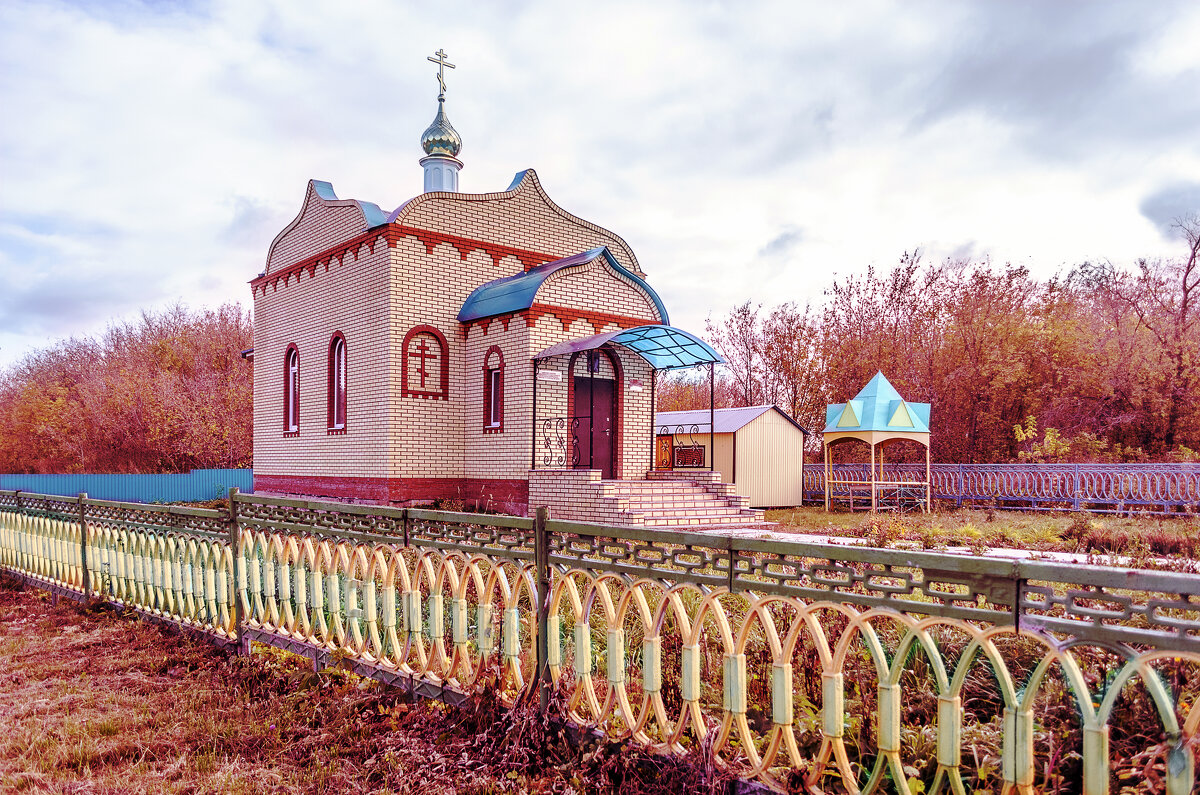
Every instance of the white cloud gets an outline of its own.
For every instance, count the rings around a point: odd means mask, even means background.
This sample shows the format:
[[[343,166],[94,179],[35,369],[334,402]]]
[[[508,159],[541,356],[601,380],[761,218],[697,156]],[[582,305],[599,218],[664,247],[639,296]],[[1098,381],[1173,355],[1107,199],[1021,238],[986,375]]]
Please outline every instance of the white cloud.
[[[0,6],[0,214],[0,367],[48,339],[98,330],[108,319],[183,298],[194,305],[249,300],[245,282],[260,270],[269,240],[296,213],[308,177],[330,180],[340,194],[393,208],[421,188],[417,139],[435,112],[436,81],[424,56],[443,46],[458,67],[449,73],[448,113],[465,140],[463,190],[502,190],[517,170],[534,166],[557,202],[628,239],[678,324],[700,331],[704,316],[744,301],[817,299],[832,275],[888,264],[918,245],[935,258],[965,253],[1028,264],[1042,276],[1083,259],[1171,255],[1175,246],[1143,212],[1200,181],[1198,51],[1192,44],[1200,17],[1188,4],[1072,3],[617,3],[599,9],[562,3],[446,4],[267,2],[69,4],[15,1]]]

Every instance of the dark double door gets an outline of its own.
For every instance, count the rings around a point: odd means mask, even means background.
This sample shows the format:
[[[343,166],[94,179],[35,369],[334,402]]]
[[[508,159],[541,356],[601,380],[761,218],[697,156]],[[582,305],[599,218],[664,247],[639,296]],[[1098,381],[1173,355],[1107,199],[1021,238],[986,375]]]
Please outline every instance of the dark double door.
[[[576,376],[574,380],[575,438],[579,453],[577,468],[600,469],[602,479],[612,479],[616,476],[614,466],[616,421],[615,402],[615,381],[603,378],[583,376]]]

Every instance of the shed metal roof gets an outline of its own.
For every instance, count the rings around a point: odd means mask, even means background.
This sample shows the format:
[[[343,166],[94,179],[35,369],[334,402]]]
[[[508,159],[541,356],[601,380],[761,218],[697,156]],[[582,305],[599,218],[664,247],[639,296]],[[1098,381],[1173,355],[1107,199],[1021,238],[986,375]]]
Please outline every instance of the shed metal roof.
[[[734,433],[768,412],[775,410],[803,433],[808,434],[806,430],[777,406],[773,405],[715,409],[713,413],[713,433]],[[657,412],[655,416],[655,429],[665,426],[685,426],[685,429],[696,424],[703,431],[707,433],[710,415],[707,409],[694,410]]]

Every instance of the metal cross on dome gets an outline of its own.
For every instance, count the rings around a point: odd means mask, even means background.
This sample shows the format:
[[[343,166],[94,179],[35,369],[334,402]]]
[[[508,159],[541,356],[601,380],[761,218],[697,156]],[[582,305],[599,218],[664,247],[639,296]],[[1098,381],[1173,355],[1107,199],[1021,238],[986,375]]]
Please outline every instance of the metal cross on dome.
[[[439,49],[435,54],[437,57],[427,57],[428,61],[439,64],[439,68],[437,76],[441,93],[445,94],[446,86],[444,80],[444,68],[457,68],[452,64],[445,60],[447,56],[443,49]]]

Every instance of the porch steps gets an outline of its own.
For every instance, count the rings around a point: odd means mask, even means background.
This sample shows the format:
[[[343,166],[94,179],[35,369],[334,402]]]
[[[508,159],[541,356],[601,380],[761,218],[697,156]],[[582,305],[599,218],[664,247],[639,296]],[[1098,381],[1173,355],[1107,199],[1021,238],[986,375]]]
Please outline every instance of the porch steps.
[[[764,523],[763,512],[749,508],[748,498],[737,495],[733,485],[721,482],[719,474],[705,471],[689,472],[656,472],[647,473],[647,480],[602,480],[597,483],[599,499],[618,511],[624,523],[635,526],[689,528],[732,527]]]

